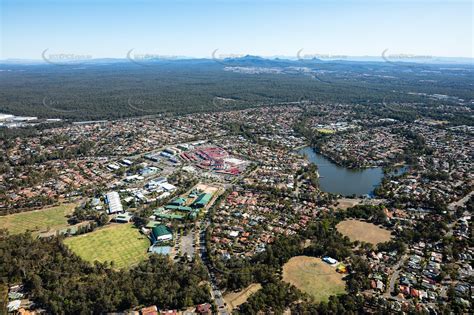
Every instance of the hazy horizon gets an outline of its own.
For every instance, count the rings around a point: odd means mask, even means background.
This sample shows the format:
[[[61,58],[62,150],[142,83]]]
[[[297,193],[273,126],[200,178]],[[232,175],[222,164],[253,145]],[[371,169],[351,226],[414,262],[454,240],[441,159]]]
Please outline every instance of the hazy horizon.
[[[1,6],[2,17],[1,46],[0,60],[17,59],[40,60],[46,48],[49,54],[83,56],[87,59],[126,58],[128,52],[133,49],[135,54],[195,58],[212,58],[212,54],[217,48],[219,54],[225,57],[252,55],[265,57],[284,56],[297,58],[298,52],[303,49],[305,55],[318,56],[380,57],[386,49],[389,54],[400,55],[460,58],[472,58],[472,27],[473,5],[471,1],[397,1],[347,0],[335,2],[302,0],[291,2],[272,0],[256,2],[241,0],[205,0],[197,3],[187,0],[173,2],[142,0],[136,1],[116,0],[81,1],[75,0],[49,0],[42,2],[30,0],[3,0]]]
[[[412,60],[418,60],[416,61],[424,60],[427,62],[436,58],[447,59],[474,59],[474,56],[465,57],[461,56],[414,55],[404,54],[387,54],[386,57],[397,56],[397,59],[405,61]],[[323,60],[340,61],[358,59],[378,59],[383,61],[385,55],[338,55],[343,57],[338,58],[335,56],[326,56],[323,54],[319,57],[315,55],[313,58]],[[208,56],[176,55],[163,56],[159,55],[155,57],[151,57],[148,59],[165,60],[180,60],[215,59],[212,54]],[[226,58],[233,59],[249,57],[254,57],[268,59],[274,59],[299,60],[298,56],[284,55],[270,55],[238,54],[237,56],[218,58],[222,59]],[[90,60],[90,61],[107,59],[122,60],[127,60],[128,58],[127,54],[124,56],[108,56],[93,58],[84,58],[82,59],[78,58],[77,60],[85,61]],[[1,61],[16,60],[23,61],[21,60],[30,61],[45,61],[41,56],[38,58],[0,58]],[[57,54],[62,54],[67,55],[70,53],[57,52]],[[307,57],[303,59],[312,59]],[[48,52],[52,53],[48,48]]]

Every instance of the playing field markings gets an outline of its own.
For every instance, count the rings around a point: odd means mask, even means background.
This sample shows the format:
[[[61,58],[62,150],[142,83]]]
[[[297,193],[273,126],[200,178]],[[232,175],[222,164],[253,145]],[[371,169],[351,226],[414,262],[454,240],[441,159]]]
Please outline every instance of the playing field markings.
[[[113,261],[116,268],[127,268],[136,264],[144,260],[148,257],[147,250],[150,245],[149,239],[143,235],[131,224],[114,224],[90,233],[65,239],[64,243],[70,247],[72,251],[85,260],[91,262],[97,261],[102,262],[109,262]]]

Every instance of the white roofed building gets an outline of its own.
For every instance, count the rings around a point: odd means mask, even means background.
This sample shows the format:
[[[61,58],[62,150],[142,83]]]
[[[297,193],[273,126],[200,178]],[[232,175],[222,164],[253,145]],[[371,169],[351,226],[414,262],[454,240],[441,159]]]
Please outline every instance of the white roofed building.
[[[108,206],[108,213],[111,214],[116,213],[123,212],[123,206],[122,206],[119,194],[116,192],[110,192],[106,194],[106,199]]]

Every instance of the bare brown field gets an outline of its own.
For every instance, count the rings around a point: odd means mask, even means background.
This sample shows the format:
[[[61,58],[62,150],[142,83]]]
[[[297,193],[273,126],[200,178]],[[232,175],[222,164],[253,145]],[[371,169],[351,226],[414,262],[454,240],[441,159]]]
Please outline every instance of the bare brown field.
[[[374,224],[352,219],[340,222],[336,227],[339,232],[344,235],[348,237],[353,241],[361,241],[369,243],[376,245],[376,244],[386,242],[391,239],[391,231],[381,228]]]
[[[214,186],[202,183],[200,183],[196,185],[195,188],[206,193],[215,194],[219,189],[219,188]]]
[[[261,284],[257,283],[252,283],[254,284],[251,284],[246,288],[240,291],[236,292],[229,293],[224,296],[224,300],[226,301],[228,310],[231,312],[231,311],[247,301],[247,300],[252,294],[256,292],[262,288]]]
[[[351,198],[344,198],[346,197],[337,199],[337,205],[330,206],[334,209],[346,210],[357,205],[365,205],[363,204],[372,205],[377,205],[382,203],[384,201],[381,199],[371,199]]]
[[[337,273],[335,267],[323,262],[320,258],[304,256],[298,256],[290,259],[283,267],[283,281],[287,282],[313,297],[315,302],[327,301],[330,295],[337,295],[345,293],[345,283],[342,279],[344,275]]]
[[[338,204],[338,205],[333,207],[335,208],[343,210],[353,207],[361,203],[362,201],[362,199],[358,198],[340,198],[337,200]]]

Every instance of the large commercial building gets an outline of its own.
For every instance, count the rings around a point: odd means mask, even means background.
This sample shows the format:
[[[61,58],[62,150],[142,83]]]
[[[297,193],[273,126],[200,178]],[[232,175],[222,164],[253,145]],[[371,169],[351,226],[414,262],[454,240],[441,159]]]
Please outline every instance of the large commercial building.
[[[172,240],[173,238],[171,230],[166,226],[164,225],[159,225],[152,228],[152,237],[153,235],[154,242],[162,242]]]
[[[116,192],[110,192],[106,194],[106,201],[108,205],[108,213],[111,214],[122,212],[123,212],[123,206],[122,206],[119,194]]]
[[[207,193],[203,193],[193,202],[192,206],[196,208],[202,208],[206,206],[210,201],[212,197],[212,194]]]

